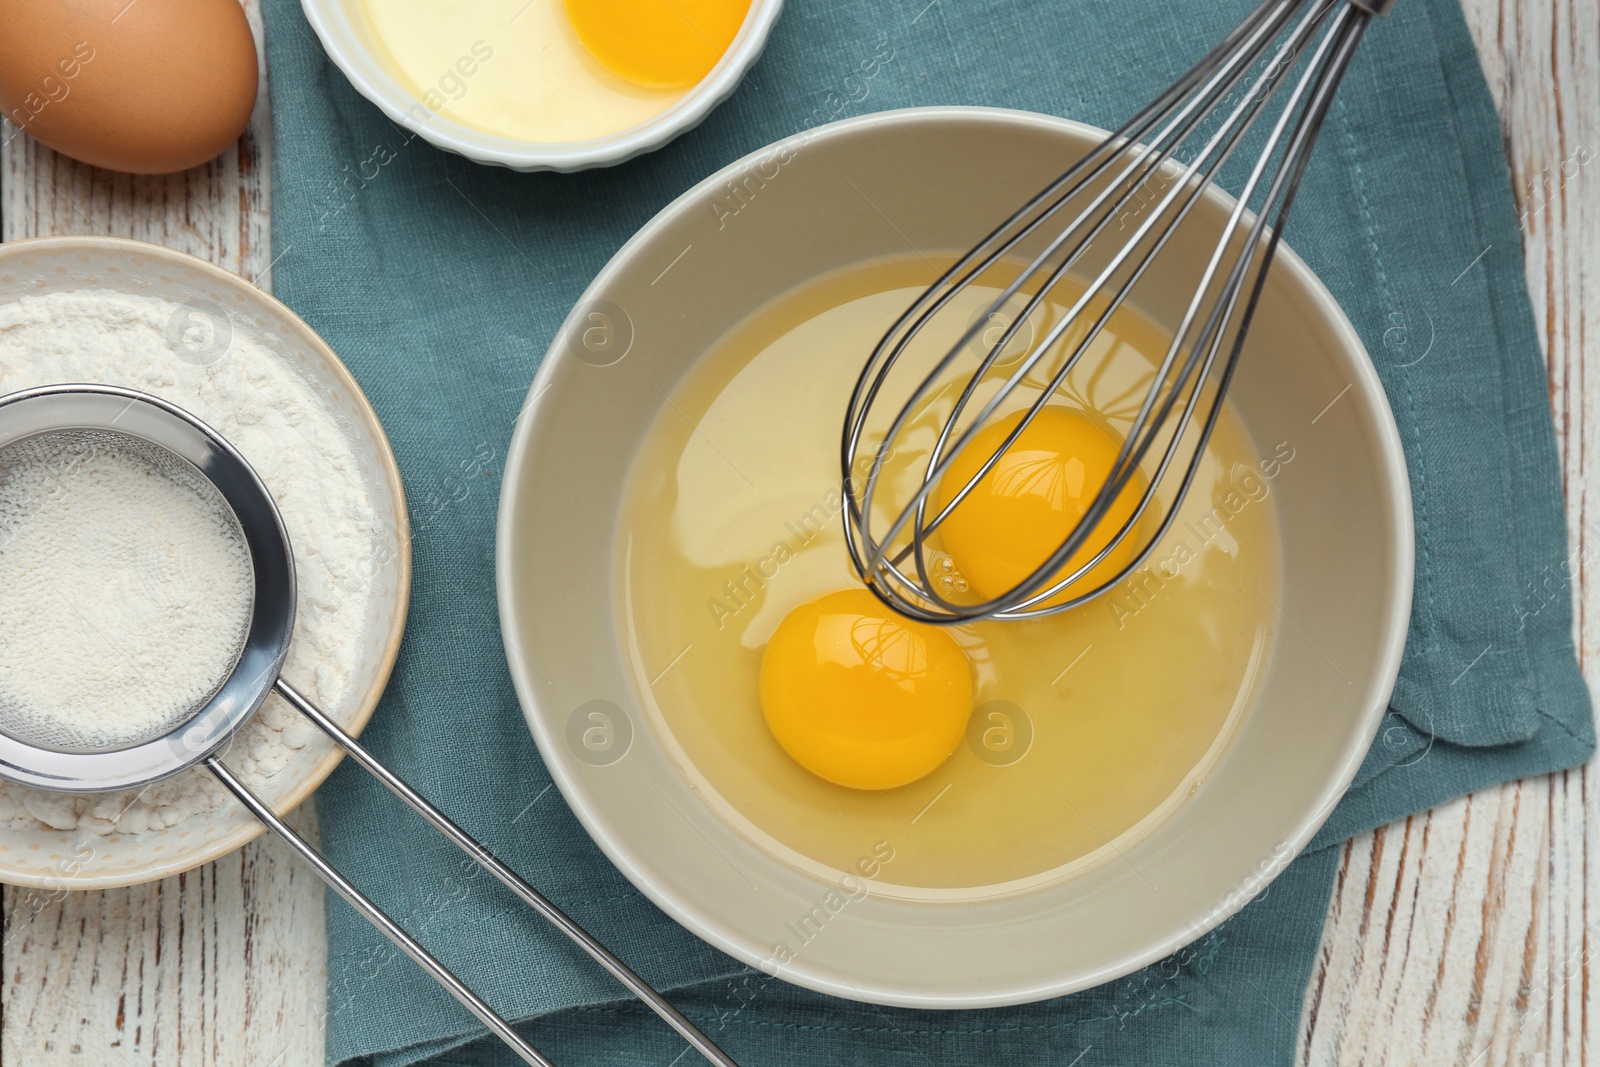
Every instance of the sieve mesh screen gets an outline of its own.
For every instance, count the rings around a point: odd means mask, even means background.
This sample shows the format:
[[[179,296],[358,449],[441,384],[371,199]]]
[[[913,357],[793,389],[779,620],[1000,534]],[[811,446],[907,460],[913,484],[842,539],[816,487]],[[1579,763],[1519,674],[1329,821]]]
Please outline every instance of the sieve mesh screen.
[[[214,696],[232,672],[246,643],[255,597],[250,551],[239,522],[216,487],[193,465],[166,449],[131,435],[100,430],[60,430],[28,437],[0,449],[0,731],[29,744],[67,752],[104,752],[133,747],[175,731]]]

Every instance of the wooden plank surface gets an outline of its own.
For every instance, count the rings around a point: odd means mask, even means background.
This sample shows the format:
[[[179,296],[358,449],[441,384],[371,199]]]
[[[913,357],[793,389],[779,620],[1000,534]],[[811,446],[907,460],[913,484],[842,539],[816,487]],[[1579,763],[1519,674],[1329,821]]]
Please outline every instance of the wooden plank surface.
[[[6,887],[0,899],[6,923],[0,956],[0,1062],[8,1067],[249,1065],[253,1067],[304,1067],[322,1063],[325,956],[322,883],[276,840],[262,840],[185,875],[122,890],[56,894]],[[270,289],[269,199],[270,119],[264,90],[249,130],[237,146],[213,164],[174,177],[150,178],[113,174],[75,163],[6,130],[0,153],[0,239],[66,234],[133,237],[190,252]],[[297,827],[315,833],[315,813],[309,803],[294,814]],[[247,7],[259,43],[260,17],[253,0]]]
[[[1304,1064],[1554,1065],[1588,1063],[1590,1018],[1600,992],[1590,988],[1589,965],[1600,939],[1587,908],[1597,818],[1587,768],[1484,792],[1357,839],[1346,846],[1318,964],[1304,1004],[1300,1058]],[[34,1067],[71,1064],[258,1065],[310,1067],[321,1062],[325,953],[320,882],[274,842],[260,842],[185,876],[122,891],[51,897],[27,890],[4,891],[5,935],[0,957],[0,1062]],[[1587,586],[1587,563],[1600,549],[1600,519],[1586,516],[1587,491],[1600,477],[1586,468],[1587,443],[1600,432],[1600,386],[1587,388],[1585,339],[1600,337],[1600,303],[1590,311],[1582,298],[1600,263],[1600,208],[1594,206],[1600,151],[1600,0],[1462,0],[1500,110],[1525,224],[1527,272],[1547,355],[1575,549],[1579,644],[1592,683],[1600,681],[1600,628],[1585,625],[1600,607],[1600,585]],[[264,96],[246,138],[218,163],[175,178],[137,179],[84,168],[16,136],[0,149],[0,231],[5,239],[53,233],[92,233],[137,237],[190,251],[269,286],[268,193],[270,130]],[[298,814],[301,827],[315,829],[309,804]]]
[[[1574,771],[1488,790],[1358,838],[1346,846],[1316,971],[1306,995],[1300,1055],[1302,1065],[1576,1065],[1590,1062],[1600,1051],[1594,1037],[1598,991],[1590,983],[1591,960],[1600,940],[1587,906],[1597,876],[1589,864],[1600,820],[1589,790],[1594,764]],[[1521,212],[1527,277],[1547,359],[1572,537],[1577,641],[1592,690],[1600,679],[1600,584],[1586,582],[1600,545],[1600,516],[1587,515],[1588,490],[1600,487],[1600,472],[1587,467],[1588,444],[1600,436],[1600,374],[1590,388],[1585,359],[1600,358],[1600,302],[1595,301],[1600,245],[1600,0],[1462,0],[1497,104]]]

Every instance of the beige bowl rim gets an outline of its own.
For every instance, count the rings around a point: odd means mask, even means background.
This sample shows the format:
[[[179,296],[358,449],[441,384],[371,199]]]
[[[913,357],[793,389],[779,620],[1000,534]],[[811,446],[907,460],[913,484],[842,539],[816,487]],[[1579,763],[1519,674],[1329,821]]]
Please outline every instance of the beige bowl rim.
[[[811,966],[802,952],[783,966],[784,980],[848,1000],[925,1009],[983,1008],[1038,1001],[1102,984],[1163,958],[1203,936],[1259,895],[1310,841],[1334,809],[1358,771],[1385,716],[1405,648],[1414,576],[1414,529],[1407,468],[1394,416],[1366,347],[1333,296],[1305,262],[1284,241],[1277,250],[1274,270],[1289,274],[1335,324],[1337,345],[1346,353],[1357,391],[1374,402],[1380,463],[1373,476],[1384,478],[1394,525],[1387,533],[1393,562],[1385,578],[1387,613],[1370,624],[1389,635],[1378,666],[1351,705],[1365,707],[1365,721],[1337,760],[1338,771],[1326,780],[1314,809],[1299,822],[1280,863],[1253,873],[1251,892],[1232,894],[1210,913],[1204,926],[1175,929],[1101,970],[1028,987],[932,994],[918,990],[896,990],[879,983],[866,988]],[[718,919],[660,885],[635,857],[639,844],[588,805],[584,788],[554,726],[540,710],[533,671],[519,650],[525,642],[518,626],[513,587],[517,487],[530,460],[536,412],[532,400],[549,387],[563,361],[555,357],[556,347],[573,324],[569,320],[560,327],[534,378],[506,455],[497,525],[496,586],[508,666],[523,713],[555,783],[590,837],[629,881],[678,923],[720,950],[755,968],[764,961],[718,924]],[[574,304],[574,313],[599,298],[617,274],[650,251],[655,240],[679,217],[702,208],[752,163],[786,147],[797,149],[813,139],[847,137],[898,124],[985,119],[1100,139],[1107,131],[1073,120],[1015,109],[966,106],[930,106],[887,111],[846,119],[791,136],[737,159],[680,195],[643,226],[612,257]],[[1205,194],[1228,208],[1234,199],[1214,187]],[[929,907],[963,907],[959,903]]]

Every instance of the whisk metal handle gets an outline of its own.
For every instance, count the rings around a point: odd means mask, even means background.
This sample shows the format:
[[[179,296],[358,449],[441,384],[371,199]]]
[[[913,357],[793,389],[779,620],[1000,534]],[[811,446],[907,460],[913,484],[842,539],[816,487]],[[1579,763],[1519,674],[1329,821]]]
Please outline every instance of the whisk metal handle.
[[[1396,0],[1348,0],[1351,5],[1367,12],[1375,17],[1386,17],[1394,7]]]
[[[224,766],[214,754],[204,760],[204,764],[216,778],[246,806],[254,816],[305,860],[327,884],[425,971],[532,1067],[556,1067],[553,1063],[518,1034],[513,1027],[343,876],[313,845],[291,828]]]
[[[707,1037],[661,995],[588,932],[390,770],[331,719],[280,677],[274,687],[291,705],[346,751],[355,761],[477,863],[562,932],[681,1035],[692,1046],[716,1067],[738,1067],[737,1063]]]

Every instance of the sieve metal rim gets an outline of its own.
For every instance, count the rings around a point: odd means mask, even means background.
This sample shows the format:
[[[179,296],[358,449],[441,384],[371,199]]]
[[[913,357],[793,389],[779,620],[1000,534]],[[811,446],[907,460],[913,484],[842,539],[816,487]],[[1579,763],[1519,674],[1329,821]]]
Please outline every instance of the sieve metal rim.
[[[167,734],[128,748],[101,752],[65,752],[34,745],[0,730],[0,777],[23,785],[58,792],[104,792],[145,785],[192,767],[221,748],[260,706],[276,682],[287,655],[296,611],[296,579],[289,537],[272,496],[248,462],[223,436],[186,410],[151,394],[115,386],[78,383],[37,387],[0,396],[0,449],[37,435],[60,431],[102,431],[134,437],[186,461],[214,486],[237,518],[251,555],[255,593],[249,630],[236,664],[217,692]]]

